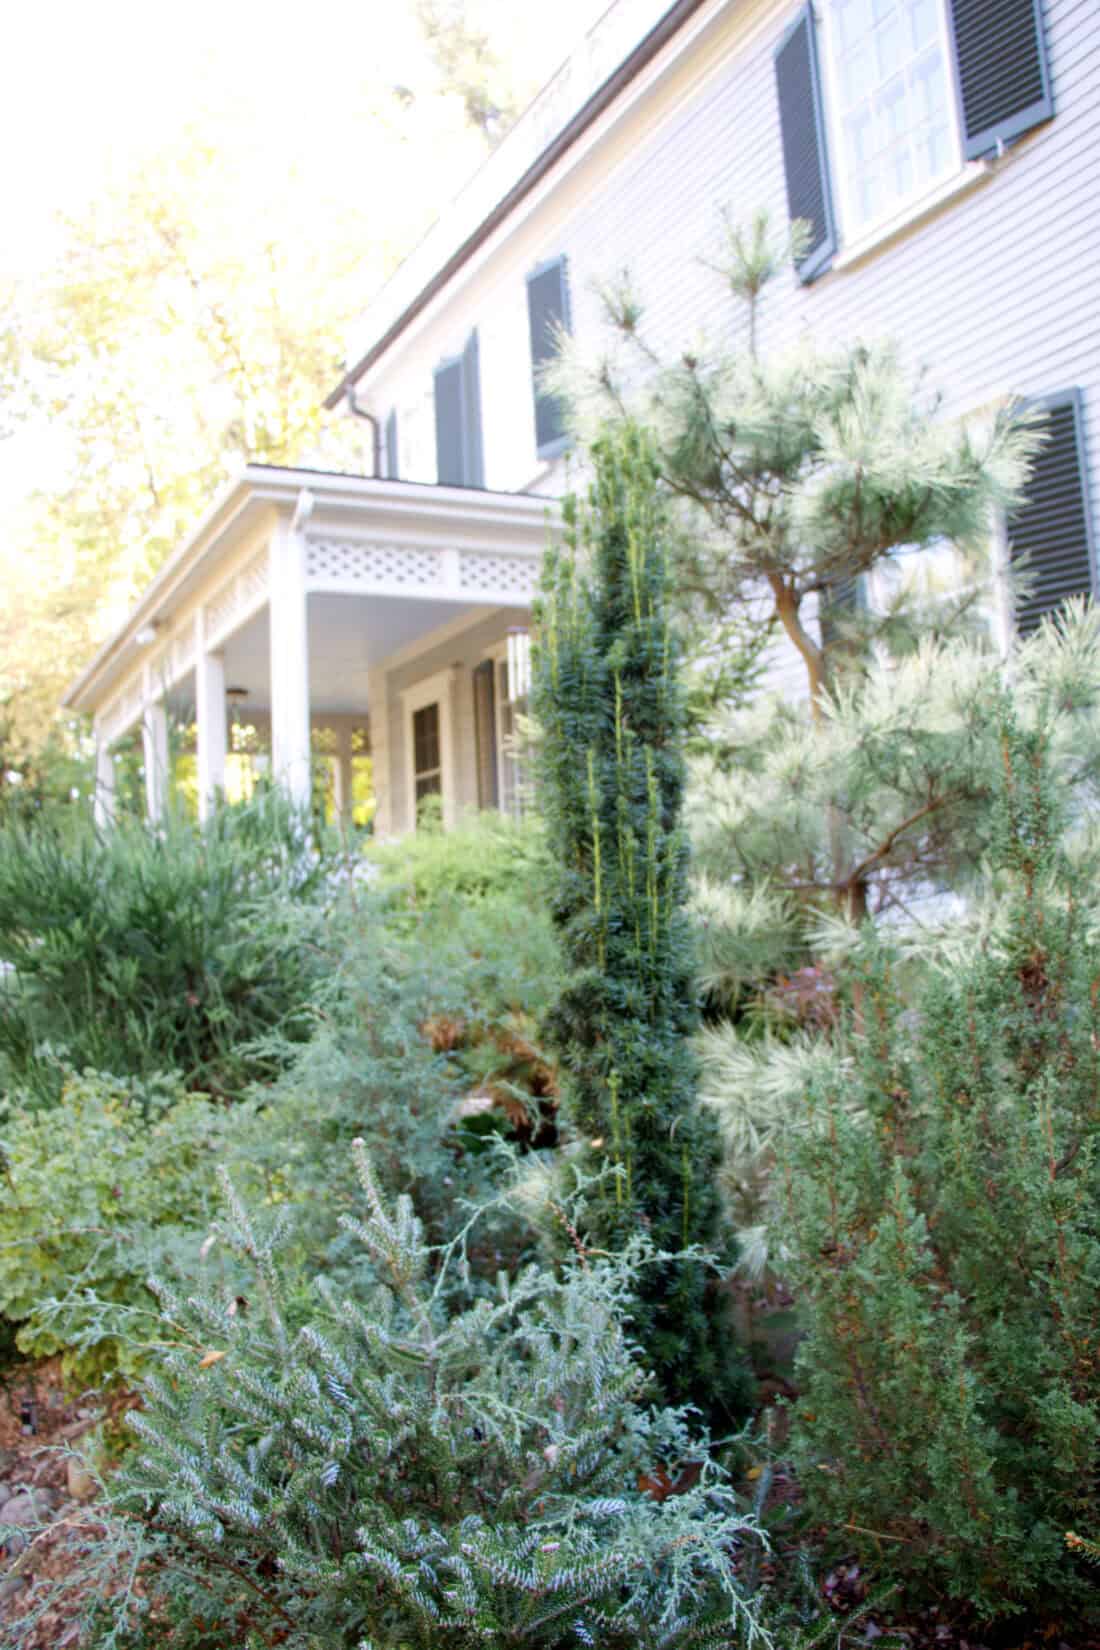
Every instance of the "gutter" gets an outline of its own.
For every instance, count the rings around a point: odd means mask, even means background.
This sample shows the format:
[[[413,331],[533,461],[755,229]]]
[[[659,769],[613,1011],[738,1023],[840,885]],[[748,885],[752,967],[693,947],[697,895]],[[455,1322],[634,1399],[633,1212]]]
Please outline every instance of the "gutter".
[[[702,5],[706,0],[677,0],[674,5],[594,93],[475,230],[441,268],[379,340],[347,372],[323,404],[326,410],[334,410],[352,391],[359,380],[393,344],[471,256],[551,170],[564,155]]]

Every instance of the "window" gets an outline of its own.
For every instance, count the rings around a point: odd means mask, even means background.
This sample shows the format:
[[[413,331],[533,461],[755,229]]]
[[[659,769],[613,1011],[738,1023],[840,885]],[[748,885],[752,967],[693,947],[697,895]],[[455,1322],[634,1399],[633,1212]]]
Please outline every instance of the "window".
[[[426,798],[437,796],[441,799],[443,823],[448,826],[454,822],[454,773],[451,711],[452,671],[445,671],[417,683],[402,694],[405,737],[407,820],[409,828],[415,827],[421,805]]]
[[[418,811],[420,802],[428,795],[442,795],[442,767],[440,729],[440,708],[438,702],[421,707],[413,713],[414,793]]]
[[[527,713],[529,673],[529,639],[525,631],[515,630],[474,671],[475,721],[477,740],[479,806],[493,807],[514,818],[521,818],[526,810],[529,785],[524,763],[518,753],[519,719]]]
[[[961,166],[953,90],[949,80],[946,18],[941,0],[827,0],[825,36],[829,69],[827,79],[838,160],[842,220],[847,233],[857,237],[929,190]]]
[[[441,484],[480,488],[484,486],[478,337],[476,329],[470,336],[461,355],[442,362],[435,370],[434,381],[437,481]]]
[[[566,443],[565,405],[562,399],[549,391],[543,381],[544,368],[557,357],[560,333],[570,330],[570,317],[566,259],[561,257],[537,267],[527,278],[527,297],[533,382],[537,456],[542,459],[552,458],[562,451]]]
[[[802,280],[809,281],[829,267],[840,242],[840,229],[850,241],[872,233],[962,175],[964,162],[992,154],[1054,113],[1038,0],[823,0],[800,11],[777,45],[774,61],[789,215],[807,221],[810,232],[797,269]]]
[[[1043,618],[1072,596],[1093,594],[1096,586],[1096,565],[1088,502],[1081,398],[1079,390],[1071,390],[1031,403],[1046,411],[1045,440],[1034,461],[1024,502],[1006,523],[1010,563],[1018,578],[1014,599],[1016,630],[1025,635],[1037,629]]]

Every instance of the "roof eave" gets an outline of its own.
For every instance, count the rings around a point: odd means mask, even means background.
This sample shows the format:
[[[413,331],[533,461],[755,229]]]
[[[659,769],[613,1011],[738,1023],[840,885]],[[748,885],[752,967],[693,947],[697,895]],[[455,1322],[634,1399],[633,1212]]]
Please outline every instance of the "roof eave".
[[[413,493],[410,484],[342,473],[249,464],[223,489],[205,516],[158,572],[120,628],[104,644],[66,690],[61,701],[62,708],[80,713],[93,709],[93,689],[143,627],[151,622],[183,582],[194,573],[230,527],[256,504],[292,510],[303,490],[312,491],[321,507],[352,506],[370,501],[408,504],[410,508],[474,515],[486,508],[486,500],[495,501],[488,507],[497,515],[505,508],[519,516],[541,521],[558,500],[529,493],[494,493],[486,490],[428,486]]]
[[[322,405],[333,411],[364,375],[391,346],[477,250],[638,75],[706,0],[678,0],[594,93],[424,287],[387,330],[344,375]]]

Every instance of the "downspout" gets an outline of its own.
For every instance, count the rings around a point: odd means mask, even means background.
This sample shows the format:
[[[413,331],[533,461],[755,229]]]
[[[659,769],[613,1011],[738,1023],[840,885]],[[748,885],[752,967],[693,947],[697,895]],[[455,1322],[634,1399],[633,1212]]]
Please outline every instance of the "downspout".
[[[348,410],[354,416],[369,422],[372,428],[372,479],[380,479],[382,470],[382,440],[380,423],[377,417],[358,404],[354,385],[348,385],[346,399]]]

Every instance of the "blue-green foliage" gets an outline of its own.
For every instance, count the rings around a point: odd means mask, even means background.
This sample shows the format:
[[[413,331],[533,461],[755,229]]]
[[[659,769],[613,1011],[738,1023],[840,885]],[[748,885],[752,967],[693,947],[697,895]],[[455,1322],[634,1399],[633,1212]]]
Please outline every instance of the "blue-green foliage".
[[[462,1246],[433,1257],[407,1199],[385,1200],[361,1144],[355,1148],[365,1209],[349,1224],[364,1249],[374,1283],[350,1298],[321,1285],[302,1314],[291,1305],[277,1235],[263,1232],[228,1186],[230,1213],[219,1232],[252,1274],[244,1290],[183,1301],[165,1291],[162,1308],[176,1345],[132,1420],[141,1444],[115,1482],[114,1501],[144,1549],[145,1586],[154,1603],[167,1595],[177,1643],[271,1644],[331,1650],[464,1650],[475,1645],[600,1646],[604,1650],[720,1644],[757,1636],[756,1623],[734,1577],[737,1550],[760,1539],[680,1414],[646,1405],[646,1379],[623,1334],[623,1314],[647,1253],[637,1242],[624,1257],[573,1264],[561,1276],[530,1268],[466,1310],[448,1310],[444,1272],[461,1264]],[[661,1502],[637,1487],[639,1477],[688,1458],[700,1464],[696,1487]]]

